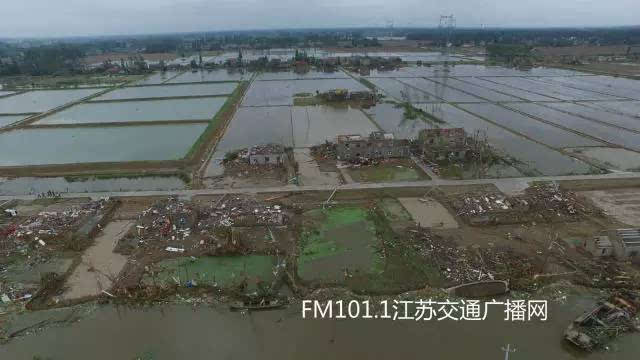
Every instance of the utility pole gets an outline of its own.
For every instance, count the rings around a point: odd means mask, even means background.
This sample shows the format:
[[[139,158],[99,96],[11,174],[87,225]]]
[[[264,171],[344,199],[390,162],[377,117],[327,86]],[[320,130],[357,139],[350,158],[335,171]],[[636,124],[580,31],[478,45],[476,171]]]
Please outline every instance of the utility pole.
[[[505,349],[503,346],[502,351],[506,352],[505,353],[505,360],[509,360],[509,354],[512,353],[516,352],[516,350],[514,347],[512,350],[509,343]]]

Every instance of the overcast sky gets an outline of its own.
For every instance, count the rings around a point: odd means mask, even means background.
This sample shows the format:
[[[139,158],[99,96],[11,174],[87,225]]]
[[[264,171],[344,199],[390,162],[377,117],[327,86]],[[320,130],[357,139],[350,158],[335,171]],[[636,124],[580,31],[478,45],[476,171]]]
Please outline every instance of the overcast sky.
[[[485,25],[490,26],[586,26],[635,25],[640,23],[640,0],[101,0],[1,0],[0,13],[0,37],[95,35],[182,32],[196,31],[348,26],[385,26],[392,20],[396,26],[437,26],[440,14],[454,14],[460,27]]]

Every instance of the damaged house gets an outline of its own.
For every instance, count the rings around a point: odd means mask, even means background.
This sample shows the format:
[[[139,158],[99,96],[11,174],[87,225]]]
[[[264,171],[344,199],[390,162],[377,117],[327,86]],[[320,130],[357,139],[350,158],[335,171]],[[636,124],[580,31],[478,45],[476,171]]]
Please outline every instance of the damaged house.
[[[285,150],[283,146],[278,144],[269,144],[256,146],[251,147],[248,151],[248,160],[251,165],[265,165],[269,164],[274,165],[279,165],[283,163],[285,159]]]
[[[619,259],[627,259],[640,255],[640,228],[631,228],[629,229],[624,229],[604,230],[592,239],[585,241],[584,246],[593,256],[600,257],[604,257],[613,256]]]
[[[373,159],[400,158],[410,156],[410,142],[405,139],[395,139],[392,133],[377,132],[373,132],[367,137],[356,135],[338,135],[336,143],[336,154],[338,160],[351,161],[362,158]]]
[[[430,161],[435,161],[451,159],[456,159],[463,160],[471,153],[471,147],[468,145],[466,131],[462,128],[436,128],[421,130],[419,134],[419,141],[424,158]]]

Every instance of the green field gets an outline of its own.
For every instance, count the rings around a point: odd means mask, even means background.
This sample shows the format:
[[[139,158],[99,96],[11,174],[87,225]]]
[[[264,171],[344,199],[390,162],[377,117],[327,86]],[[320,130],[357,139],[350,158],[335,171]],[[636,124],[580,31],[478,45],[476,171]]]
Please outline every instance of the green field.
[[[270,282],[274,279],[273,271],[276,261],[274,257],[259,255],[250,255],[246,256],[203,257],[195,259],[185,257],[165,260],[156,265],[161,269],[153,276],[148,274],[143,278],[143,282],[148,285],[175,284],[177,279],[183,285],[190,280],[194,280],[200,285],[215,285],[226,288],[238,285],[246,279],[250,288],[254,287],[258,280]]]

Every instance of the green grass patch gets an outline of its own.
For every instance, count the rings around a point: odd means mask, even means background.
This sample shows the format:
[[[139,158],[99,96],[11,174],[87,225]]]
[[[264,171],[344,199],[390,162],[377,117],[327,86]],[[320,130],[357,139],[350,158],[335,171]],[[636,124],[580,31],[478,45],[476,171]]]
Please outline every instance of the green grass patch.
[[[355,276],[350,280],[349,287],[356,292],[378,294],[392,294],[422,288],[428,285],[434,287],[441,287],[443,283],[439,268],[417,252],[413,246],[407,242],[406,238],[392,229],[390,220],[379,208],[369,214],[369,220],[375,224],[376,235],[384,245],[385,262],[379,262],[379,268],[377,272]]]
[[[300,253],[298,260],[298,274],[303,280],[333,283],[344,283],[344,270],[360,273],[369,273],[375,269],[377,256],[375,250],[376,240],[374,224],[368,220],[368,210],[360,207],[335,207],[325,210],[313,210],[305,213],[303,231],[301,236]]]
[[[348,171],[354,181],[365,183],[387,182],[408,181],[429,180],[430,177],[419,169],[404,163],[400,165],[396,163],[382,163],[377,165],[349,169]]]
[[[376,90],[376,86],[370,81],[365,78],[361,77],[358,78],[358,79],[360,83],[367,87],[368,88],[375,91]]]
[[[250,289],[259,281],[271,282],[274,278],[273,271],[276,262],[274,257],[262,255],[251,255],[247,256],[237,256],[203,257],[195,259],[185,257],[165,260],[157,264],[161,270],[156,273],[155,277],[149,274],[145,275],[143,282],[148,285],[175,284],[177,279],[183,286],[188,280],[194,280],[200,285],[218,286],[226,288],[236,286],[247,280]]]

